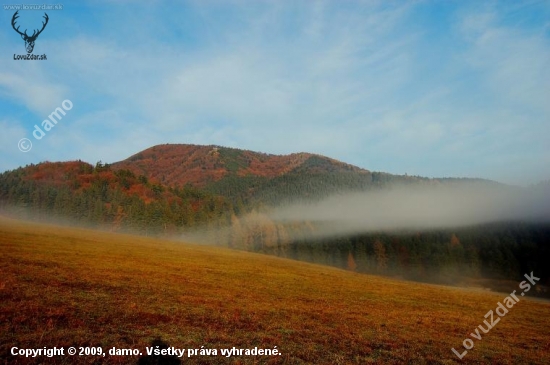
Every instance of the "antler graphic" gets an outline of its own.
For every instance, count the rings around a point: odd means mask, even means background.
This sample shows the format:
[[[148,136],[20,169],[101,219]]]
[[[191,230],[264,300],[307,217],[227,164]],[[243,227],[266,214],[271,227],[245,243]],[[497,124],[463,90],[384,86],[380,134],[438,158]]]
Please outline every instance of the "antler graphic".
[[[13,28],[17,33],[21,35],[22,39],[25,41],[25,45],[28,53],[32,53],[34,46],[34,44],[37,38],[45,28],[48,23],[49,19],[48,15],[45,13],[44,17],[45,21],[43,24],[42,29],[38,30],[36,28],[30,37],[27,33],[27,29],[22,33],[19,29],[18,25],[16,29],[16,20],[19,18],[18,11],[12,16],[12,21],[11,23]]]
[[[49,20],[49,18],[46,12],[44,16],[45,22],[41,22],[43,23],[43,26],[41,30],[36,33],[37,31],[36,29],[33,34],[30,38],[32,38],[36,39],[41,32],[43,31],[47,24]]]
[[[12,18],[11,24],[12,24],[13,29],[23,37],[29,37],[26,35],[26,31],[25,29],[25,33],[23,33],[19,31],[19,25],[16,29],[16,20],[19,18],[18,11],[16,11]]]

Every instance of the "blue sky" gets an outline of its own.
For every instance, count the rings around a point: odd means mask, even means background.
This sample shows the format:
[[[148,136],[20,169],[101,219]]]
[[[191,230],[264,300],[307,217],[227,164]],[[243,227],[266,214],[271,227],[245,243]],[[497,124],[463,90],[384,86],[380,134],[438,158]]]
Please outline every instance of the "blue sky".
[[[306,151],[326,155],[370,170],[433,177],[480,177],[516,184],[527,184],[550,179],[550,2],[546,1],[195,1],[112,1],[62,3],[63,10],[48,10],[49,23],[36,42],[34,54],[47,54],[48,61],[14,61],[13,54],[25,54],[24,43],[10,25],[14,10],[0,9],[0,172],[31,163],[80,159],[90,162],[115,162],[153,145],[167,143],[213,144],[278,154]],[[41,140],[35,140],[31,131],[67,98],[74,106]],[[18,22],[23,30],[41,26],[43,11],[21,10]],[[18,141],[25,136],[34,144],[28,153],[19,152]]]

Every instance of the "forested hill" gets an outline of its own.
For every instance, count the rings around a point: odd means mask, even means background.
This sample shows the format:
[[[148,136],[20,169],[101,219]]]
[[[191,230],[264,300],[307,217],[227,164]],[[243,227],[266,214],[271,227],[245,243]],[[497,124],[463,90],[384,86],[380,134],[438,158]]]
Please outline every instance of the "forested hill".
[[[324,197],[340,190],[361,189],[373,183],[373,174],[367,170],[323,156],[306,153],[297,153],[286,155],[275,155],[224,147],[175,144],[155,146],[138,153],[125,160],[111,164],[114,170],[125,169],[131,171],[137,176],[144,175],[150,180],[166,186],[181,186],[190,185],[227,198],[234,203],[247,205],[252,203],[269,204],[278,204],[287,200],[302,198]],[[381,174],[374,173],[375,178]]]
[[[485,180],[465,179],[431,179],[419,177],[393,175],[380,172],[373,172],[320,155],[301,153],[280,156],[217,146],[177,145],[168,144],[152,147],[136,154],[125,160],[111,164],[98,163],[94,166],[81,161],[77,161],[33,164],[0,174],[0,207],[26,210],[31,214],[47,217],[51,214],[84,223],[103,224],[140,229],[168,230],[170,226],[183,228],[217,220],[228,220],[230,216],[249,212],[255,208],[276,205],[289,201],[308,200],[318,200],[340,192],[370,190],[397,183],[433,185],[478,181],[483,184],[497,184]]]
[[[288,155],[276,155],[211,145],[209,146],[181,144],[166,144],[152,147],[138,153],[125,160],[111,164],[114,169],[129,169],[137,175],[144,175],[168,186],[191,184],[200,188],[229,176],[235,176],[242,177],[246,176],[263,177],[268,179],[283,175],[293,171],[316,172],[331,172],[338,173],[343,172],[368,173],[368,171],[327,157],[306,153],[295,153]]]
[[[381,172],[373,172],[323,156],[307,153],[296,153],[288,155],[274,155],[238,149],[215,146],[205,146],[178,144],[168,144],[155,146],[138,153],[123,161],[111,164],[113,170],[129,170],[137,176],[143,175],[151,181],[169,187],[190,185],[227,198],[235,203],[272,205],[303,199],[320,199],[339,192],[350,191],[361,191],[394,183],[415,184],[438,184],[451,181],[484,181],[480,179],[429,179],[420,177],[393,175]]]
[[[232,211],[232,207],[223,197],[214,195],[188,185],[181,187],[167,187],[149,180],[145,175],[137,176],[129,170],[120,169],[115,171],[108,165],[98,163],[94,166],[81,161],[46,163],[28,166],[0,174],[0,210],[28,218],[44,220],[62,220],[75,224],[146,233],[176,233],[176,227],[193,227],[217,220]]]

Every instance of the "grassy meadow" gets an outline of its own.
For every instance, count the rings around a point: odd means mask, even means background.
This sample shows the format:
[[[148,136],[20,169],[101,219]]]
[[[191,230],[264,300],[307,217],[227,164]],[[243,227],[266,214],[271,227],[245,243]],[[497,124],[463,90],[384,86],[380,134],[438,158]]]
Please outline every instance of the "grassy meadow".
[[[550,304],[523,298],[480,340],[472,339],[475,345],[460,361],[451,350],[452,346],[462,353],[462,341],[485,319],[484,315],[508,294],[469,290],[401,281],[366,275],[269,256],[221,248],[81,229],[44,225],[0,217],[0,364],[46,363],[51,364],[137,364],[139,356],[66,356],[29,358],[9,355],[12,347],[24,348],[100,346],[106,351],[113,347],[139,350],[145,355],[145,348],[158,338],[174,348],[278,348],[282,356],[220,356],[183,356],[181,363],[222,364],[459,364],[550,364]]]

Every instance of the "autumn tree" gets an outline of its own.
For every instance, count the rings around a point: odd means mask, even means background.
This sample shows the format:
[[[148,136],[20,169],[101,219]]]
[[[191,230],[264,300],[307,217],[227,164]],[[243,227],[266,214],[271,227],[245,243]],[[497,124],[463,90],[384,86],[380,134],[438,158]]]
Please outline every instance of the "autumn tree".
[[[453,233],[451,237],[450,244],[450,245],[452,248],[459,247],[461,245],[460,241],[456,235],[456,234]]]
[[[351,251],[349,251],[347,262],[347,269],[351,271],[355,271],[357,267],[357,266],[354,259],[353,255]]]

